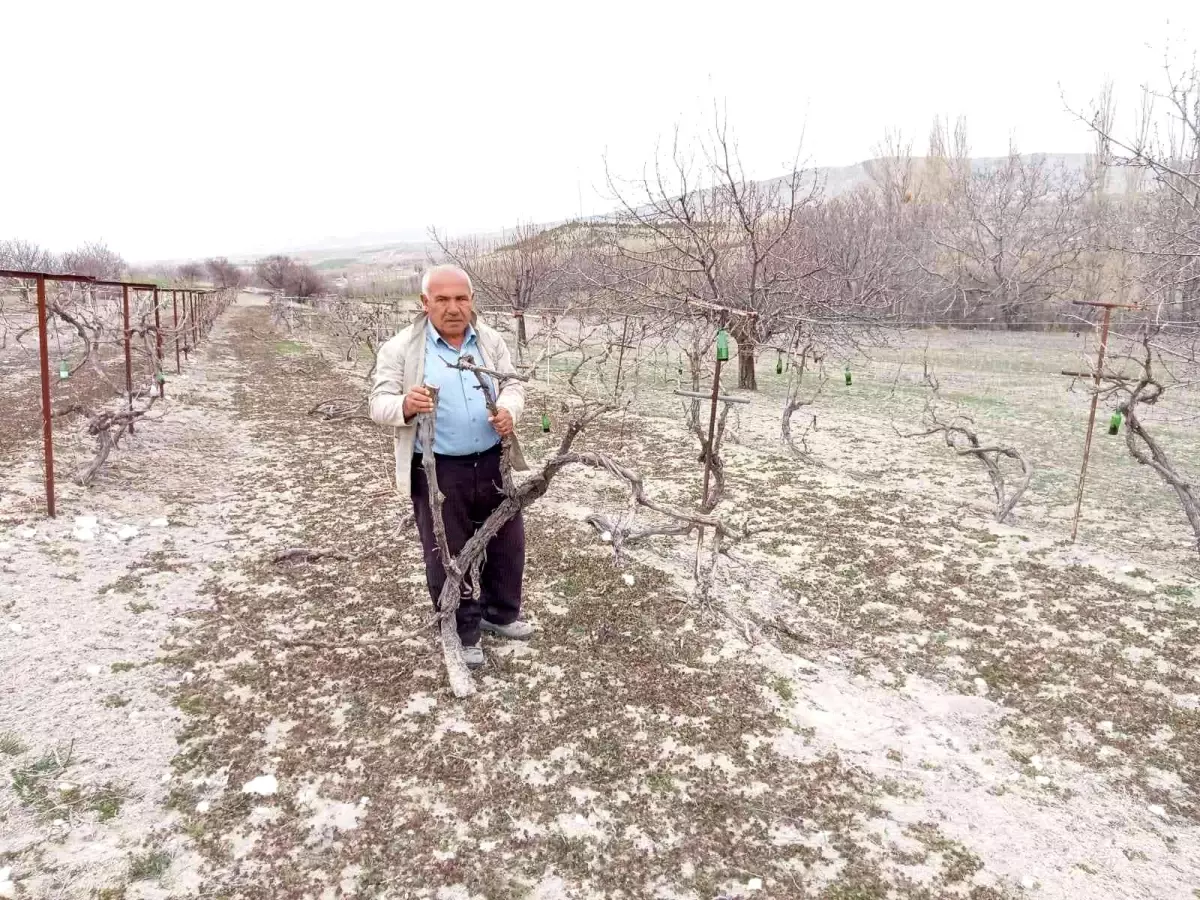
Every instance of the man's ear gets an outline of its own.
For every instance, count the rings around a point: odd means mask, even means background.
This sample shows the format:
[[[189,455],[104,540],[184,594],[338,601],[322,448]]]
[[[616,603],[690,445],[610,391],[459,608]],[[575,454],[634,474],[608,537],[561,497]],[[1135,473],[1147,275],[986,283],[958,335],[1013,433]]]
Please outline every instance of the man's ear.
[[[427,297],[423,292],[420,296],[423,311],[428,312],[428,308],[429,302]]]

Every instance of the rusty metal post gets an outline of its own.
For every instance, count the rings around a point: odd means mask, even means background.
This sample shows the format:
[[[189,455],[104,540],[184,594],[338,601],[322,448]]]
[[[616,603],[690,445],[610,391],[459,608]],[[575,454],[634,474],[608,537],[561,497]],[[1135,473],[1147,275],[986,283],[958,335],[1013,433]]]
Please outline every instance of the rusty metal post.
[[[171,289],[172,299],[174,342],[177,375],[181,374],[179,333],[178,326],[178,314],[177,291]]]
[[[1112,305],[1104,305],[1104,309],[1096,369],[1094,374],[1093,387],[1082,463],[1077,492],[1077,499],[1071,535],[1072,543],[1076,540],[1081,513],[1081,508],[1093,434],[1098,400],[1098,394],[1106,352]]]
[[[122,285],[122,299],[124,344],[125,378],[127,397],[127,407],[130,413],[129,432],[134,433],[133,412],[131,342],[129,311],[129,289],[127,285]]]
[[[184,342],[183,349],[185,361],[189,361],[192,347],[190,337],[190,316],[189,291],[182,291],[181,301],[183,306],[184,324]]]
[[[154,313],[156,337],[156,350],[157,366],[155,378],[158,384],[159,398],[163,399],[165,392],[165,380],[163,376],[163,354],[160,312],[159,306],[160,300],[159,289],[155,288],[153,292]]]
[[[192,335],[192,348],[197,350],[199,342],[199,328],[197,318],[197,298],[195,292],[189,292],[190,298],[190,308]]]
[[[47,323],[46,278],[42,274],[36,277],[37,293],[37,322],[40,351],[39,355],[42,407],[46,502],[48,515],[52,518],[56,517],[53,447],[52,414],[50,390],[50,377],[48,351]]]

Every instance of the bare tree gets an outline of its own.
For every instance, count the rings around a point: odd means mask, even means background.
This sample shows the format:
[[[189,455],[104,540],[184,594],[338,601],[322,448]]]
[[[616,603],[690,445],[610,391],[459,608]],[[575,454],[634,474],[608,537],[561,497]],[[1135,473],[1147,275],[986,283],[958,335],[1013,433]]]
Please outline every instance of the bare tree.
[[[498,240],[487,242],[472,237],[453,242],[433,229],[431,235],[446,256],[469,274],[482,306],[499,310],[508,309],[515,320],[519,354],[528,347],[528,331],[525,319],[527,312],[557,299],[559,290],[564,287],[574,226],[570,224],[548,229],[530,223],[518,225]]]
[[[204,264],[204,269],[214,287],[222,289],[229,288],[236,289],[241,287],[244,280],[244,274],[239,267],[231,263],[224,257],[214,257],[206,260]]]
[[[931,148],[934,169],[944,177],[945,200],[928,229],[935,256],[925,264],[941,286],[937,301],[939,315],[949,315],[961,321],[995,322],[1014,329],[1056,313],[1054,303],[1071,291],[1082,255],[1089,246],[1094,220],[1084,214],[1084,201],[1093,189],[1089,179],[1049,163],[1043,156],[1023,157],[1014,146],[996,165],[971,160],[964,128],[957,129],[950,149],[936,130]]]
[[[15,270],[50,273],[58,268],[59,261],[53,254],[33,242],[17,239],[0,241],[0,268]]]
[[[187,284],[195,284],[205,276],[206,269],[204,264],[197,262],[186,262],[177,267],[176,272],[178,278],[183,282]]]
[[[327,286],[322,276],[308,264],[296,260],[289,256],[277,254],[260,259],[255,265],[255,273],[260,282],[267,286],[290,296],[305,298],[327,293]]]
[[[267,287],[287,293],[287,289],[296,262],[289,256],[277,254],[259,259],[255,265],[255,273],[259,281]]]
[[[328,293],[328,286],[323,276],[307,263],[298,263],[292,271],[292,277],[290,282],[289,293],[297,297],[306,298]]]
[[[86,243],[63,255],[63,266],[71,273],[84,275],[103,280],[118,280],[127,268],[125,261],[119,254],[111,250],[102,241]]]
[[[768,182],[748,180],[725,121],[718,115],[713,132],[703,144],[703,161],[697,168],[681,147],[677,135],[669,160],[655,159],[653,170],[631,185],[620,184],[610,172],[608,182],[622,209],[608,230],[612,256],[622,262],[611,280],[612,289],[644,305],[681,316],[709,310],[718,324],[727,324],[738,346],[739,388],[757,389],[755,359],[758,347],[791,327],[779,316],[793,304],[810,272],[793,243],[790,253],[783,250],[804,209],[815,202],[819,194],[818,180],[795,164],[787,174]],[[731,309],[752,313],[730,317],[720,311]]]

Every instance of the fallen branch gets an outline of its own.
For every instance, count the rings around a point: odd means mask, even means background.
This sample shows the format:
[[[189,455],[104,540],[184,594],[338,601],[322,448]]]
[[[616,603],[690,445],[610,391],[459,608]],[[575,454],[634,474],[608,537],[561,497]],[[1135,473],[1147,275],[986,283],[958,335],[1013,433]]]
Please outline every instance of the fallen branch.
[[[290,548],[276,553],[271,561],[275,564],[281,564],[287,562],[295,562],[310,563],[319,561],[323,559],[331,559],[339,561],[345,561],[349,559],[347,555],[338,551],[328,549]]]
[[[355,419],[361,419],[370,421],[370,417],[365,411],[367,407],[367,399],[364,397],[359,399],[341,398],[334,398],[320,401],[310,408],[308,415],[317,415],[328,421]]]

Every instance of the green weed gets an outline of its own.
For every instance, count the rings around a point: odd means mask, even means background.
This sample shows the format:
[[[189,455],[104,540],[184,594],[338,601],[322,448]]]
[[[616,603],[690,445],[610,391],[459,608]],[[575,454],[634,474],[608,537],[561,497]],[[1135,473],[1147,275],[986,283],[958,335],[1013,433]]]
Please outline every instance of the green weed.
[[[131,880],[151,880],[160,878],[168,871],[171,861],[171,854],[161,849],[154,849],[132,856],[129,865],[128,874]]]
[[[28,748],[16,733],[12,731],[0,732],[0,754],[6,755],[17,756],[23,754]]]

